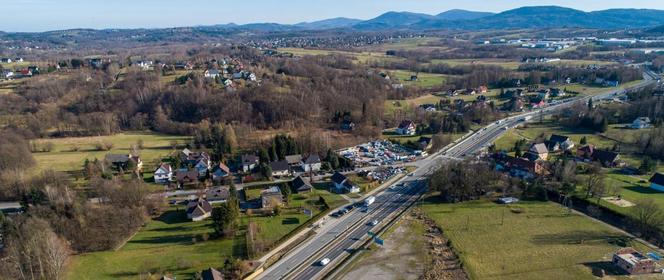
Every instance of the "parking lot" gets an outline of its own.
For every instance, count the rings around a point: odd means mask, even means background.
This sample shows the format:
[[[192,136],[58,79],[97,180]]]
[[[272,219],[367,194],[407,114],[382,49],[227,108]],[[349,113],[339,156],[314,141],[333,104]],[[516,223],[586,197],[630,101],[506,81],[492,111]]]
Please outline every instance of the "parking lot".
[[[338,154],[352,160],[357,167],[372,166],[381,166],[392,165],[396,163],[405,162],[414,160],[417,156],[414,151],[412,151],[398,144],[395,144],[386,140],[378,140],[365,143],[352,147],[344,149],[338,151]]]

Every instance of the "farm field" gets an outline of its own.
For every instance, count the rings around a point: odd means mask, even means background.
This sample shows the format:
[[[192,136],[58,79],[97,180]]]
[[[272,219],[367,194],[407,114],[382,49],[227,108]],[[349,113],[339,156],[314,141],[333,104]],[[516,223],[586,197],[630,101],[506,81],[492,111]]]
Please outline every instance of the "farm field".
[[[512,212],[508,207],[485,201],[478,201],[455,204],[441,204],[430,198],[421,205],[422,209],[441,226],[444,235],[452,241],[452,246],[459,252],[465,268],[472,279],[594,279],[590,270],[594,266],[606,268],[614,251],[623,246],[633,246],[639,249],[644,249],[642,245],[619,233],[601,224],[580,215],[570,213],[556,204],[544,202],[522,202],[511,207],[520,210]]]
[[[383,52],[354,52],[350,51],[328,50],[313,49],[295,48],[281,48],[277,51],[292,53],[297,56],[316,55],[327,55],[334,54],[343,55],[351,57],[354,61],[358,63],[363,64],[373,61],[402,61],[403,59],[398,57],[388,56]]]
[[[401,70],[391,70],[388,72],[395,77],[398,78],[400,82],[402,82],[404,86],[412,86],[424,88],[431,88],[437,86],[443,86],[446,80],[446,75],[441,74],[423,73],[416,73],[411,71]],[[414,81],[410,80],[412,75],[417,75],[418,80]]]
[[[436,104],[443,98],[432,94],[428,94],[416,98],[403,100],[385,100],[385,114],[390,114],[398,110],[408,111],[409,110],[414,110],[418,106],[424,104]]]
[[[156,166],[161,158],[171,152],[173,143],[184,144],[190,137],[158,134],[150,132],[129,132],[106,136],[84,137],[57,138],[46,140],[37,140],[37,144],[53,143],[54,147],[52,151],[46,152],[33,153],[37,164],[34,171],[38,172],[47,169],[54,169],[57,171],[74,171],[81,170],[86,159],[96,159],[103,160],[106,154],[111,153],[117,153],[128,154],[131,146],[142,140],[144,148],[139,152],[144,163],[144,170],[149,171]],[[98,151],[95,146],[99,142],[104,142],[113,144],[113,148],[109,151]]]
[[[515,70],[521,65],[520,61],[513,60],[499,59],[434,59],[429,63],[436,64],[447,64],[451,66],[474,65],[486,65],[499,66],[511,70]]]

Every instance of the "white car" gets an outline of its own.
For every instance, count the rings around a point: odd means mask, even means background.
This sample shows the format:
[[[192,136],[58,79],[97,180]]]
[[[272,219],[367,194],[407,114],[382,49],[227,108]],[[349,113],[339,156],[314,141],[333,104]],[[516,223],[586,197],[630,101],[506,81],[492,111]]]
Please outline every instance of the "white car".
[[[370,222],[371,227],[372,226],[376,226],[378,224],[378,220],[374,220]]]
[[[330,260],[329,258],[325,258],[321,260],[320,259],[319,264],[322,266],[327,266],[325,265],[329,264]]]

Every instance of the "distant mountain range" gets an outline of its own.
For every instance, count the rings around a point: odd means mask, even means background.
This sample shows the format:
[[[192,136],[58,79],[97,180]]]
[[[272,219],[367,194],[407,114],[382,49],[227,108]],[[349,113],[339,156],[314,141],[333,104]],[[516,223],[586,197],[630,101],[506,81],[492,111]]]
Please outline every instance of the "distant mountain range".
[[[222,24],[210,26],[198,26],[199,29],[225,30],[231,32],[238,30],[274,32],[309,30],[318,30],[341,29],[363,31],[408,30],[456,29],[463,30],[496,29],[551,28],[568,28],[572,27],[602,29],[615,29],[640,28],[648,30],[660,26],[659,30],[664,29],[664,10],[642,9],[612,9],[589,12],[556,6],[533,6],[513,9],[499,13],[481,12],[454,9],[435,15],[407,12],[388,12],[368,20],[355,19],[342,17],[294,24],[262,23],[254,23],[241,25],[233,24]]]
[[[664,10],[640,9],[613,9],[589,12],[556,6],[534,6],[532,7],[523,7],[498,13],[480,12],[455,9],[435,15],[407,12],[388,12],[368,20],[362,20],[346,18],[337,18],[311,22],[298,23],[293,25],[271,24],[223,25],[230,28],[247,29],[266,31],[344,29],[352,29],[362,31],[400,30],[453,29],[473,30],[484,29],[554,28],[571,27],[605,29],[646,28],[664,25]]]

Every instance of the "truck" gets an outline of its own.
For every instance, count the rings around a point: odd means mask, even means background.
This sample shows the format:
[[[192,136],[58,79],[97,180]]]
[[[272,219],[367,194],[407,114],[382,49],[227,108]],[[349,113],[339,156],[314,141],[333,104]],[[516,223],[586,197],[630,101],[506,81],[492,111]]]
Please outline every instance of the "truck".
[[[367,207],[369,206],[375,202],[375,196],[371,196],[367,198],[366,198],[364,202],[364,206]]]

